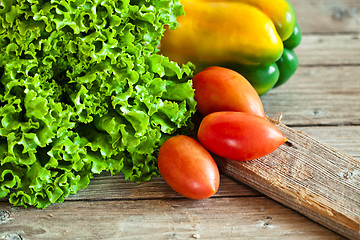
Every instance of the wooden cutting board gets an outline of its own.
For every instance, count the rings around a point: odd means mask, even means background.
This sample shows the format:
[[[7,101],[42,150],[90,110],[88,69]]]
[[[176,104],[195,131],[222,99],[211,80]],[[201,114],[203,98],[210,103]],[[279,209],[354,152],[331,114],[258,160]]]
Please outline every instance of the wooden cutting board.
[[[221,171],[225,174],[248,185],[279,202],[301,213],[311,219],[350,239],[360,239],[360,161],[324,144],[301,132],[291,129],[280,122],[272,120],[286,136],[288,140],[274,152],[262,158],[246,162],[239,162],[221,158],[214,156]]]

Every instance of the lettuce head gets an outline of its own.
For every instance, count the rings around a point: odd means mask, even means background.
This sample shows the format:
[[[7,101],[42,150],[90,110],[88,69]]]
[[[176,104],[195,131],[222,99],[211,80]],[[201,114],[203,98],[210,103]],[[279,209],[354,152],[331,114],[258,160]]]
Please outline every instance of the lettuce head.
[[[193,65],[189,64],[181,66],[158,53],[157,48],[166,25],[173,29],[177,27],[176,18],[184,13],[179,0],[0,0],[0,198],[7,198],[12,205],[43,208],[52,203],[61,202],[68,196],[87,186],[92,176],[106,170],[114,174],[122,171],[126,179],[133,181],[147,181],[154,175],[158,175],[157,162],[158,149],[162,142],[190,125],[189,120],[195,110],[194,94],[191,83]]]

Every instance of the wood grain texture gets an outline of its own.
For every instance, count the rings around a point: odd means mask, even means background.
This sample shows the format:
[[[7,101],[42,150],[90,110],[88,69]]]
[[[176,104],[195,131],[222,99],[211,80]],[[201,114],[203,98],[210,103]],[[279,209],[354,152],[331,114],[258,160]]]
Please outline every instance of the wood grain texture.
[[[358,0],[289,0],[295,9],[298,21],[301,28],[305,34],[314,33],[321,33],[325,34],[334,33],[359,33],[360,13],[360,4]]]
[[[321,127],[294,127],[294,129],[301,131],[308,135],[313,137],[327,145],[331,146],[340,151],[347,153],[347,154],[356,158],[360,160],[360,126],[325,126]]]
[[[360,64],[360,33],[353,33],[353,34],[319,35],[304,35],[302,39],[302,43],[295,50],[296,54],[298,55],[299,61],[301,65],[310,66],[314,66],[319,65],[323,66],[330,65],[356,65]]]
[[[272,90],[267,94],[261,97],[267,115],[273,117],[282,113],[284,124],[291,126],[297,125],[306,126],[331,125],[360,125],[360,66],[318,66],[316,67],[300,67],[293,77],[284,85]]]
[[[295,8],[297,19],[301,28],[305,34],[312,33],[322,33],[326,34],[333,33],[359,33],[360,11],[359,0],[330,0],[332,1],[324,0],[290,0],[291,3]]]
[[[351,239],[360,239],[360,161],[336,150],[302,133],[289,128],[282,124],[278,123],[277,125],[287,137],[288,141],[271,154],[263,158],[248,162],[240,162],[224,159],[217,158],[217,162],[221,171],[240,181],[245,183],[270,197],[299,212],[319,223]]]
[[[0,202],[0,212],[3,216],[0,221],[0,239],[70,240],[75,239],[167,239],[269,239],[276,235],[276,239],[303,240],[310,236],[314,239],[325,239],[330,240],[345,239],[293,211],[270,199],[262,197],[242,197],[238,198],[212,198],[200,201],[185,199],[139,200],[109,201],[70,201],[60,204],[55,204],[43,210],[33,209],[20,210]]]
[[[130,199],[137,200],[170,198],[183,198],[183,197],[170,188],[161,177],[154,177],[149,182],[139,183],[134,183],[124,179],[123,174],[118,174],[114,176],[110,176],[107,172],[102,174],[95,176],[87,188],[78,192],[78,194],[69,196],[67,200],[126,200]],[[248,186],[221,174],[220,178],[221,186],[216,194],[216,197],[247,197],[264,196]]]

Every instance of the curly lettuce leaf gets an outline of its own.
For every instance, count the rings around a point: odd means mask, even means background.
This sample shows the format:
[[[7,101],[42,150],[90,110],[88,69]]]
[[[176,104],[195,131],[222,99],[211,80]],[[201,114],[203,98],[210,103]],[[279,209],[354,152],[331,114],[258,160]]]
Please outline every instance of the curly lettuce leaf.
[[[0,4],[0,198],[6,198],[15,206],[32,206],[43,208],[50,204],[63,201],[67,196],[87,187],[94,174],[109,171],[113,174],[120,172],[130,181],[146,181],[158,174],[157,155],[159,146],[168,138],[191,126],[190,118],[195,111],[195,103],[191,80],[194,66],[190,64],[181,66],[158,53],[157,47],[166,25],[173,29],[177,27],[176,17],[184,13],[179,0],[96,0],[55,0],[49,1],[27,0],[2,0]]]

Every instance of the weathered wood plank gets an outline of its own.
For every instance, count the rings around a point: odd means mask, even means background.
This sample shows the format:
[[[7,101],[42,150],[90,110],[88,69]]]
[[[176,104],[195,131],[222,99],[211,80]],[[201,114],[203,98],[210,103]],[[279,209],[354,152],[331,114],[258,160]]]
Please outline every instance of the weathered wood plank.
[[[327,66],[319,66],[317,67],[300,67],[293,77],[284,85],[272,90],[261,98],[267,115],[273,117],[282,113],[284,124],[289,125],[313,126],[320,125],[360,125],[360,77],[360,66],[339,66],[335,67]]]
[[[298,21],[302,30],[305,34],[310,33],[346,33],[359,32],[360,12],[360,4],[358,0],[334,0],[330,1],[326,0],[289,0],[295,9]]]
[[[124,179],[123,175],[110,176],[107,172],[94,177],[87,188],[78,192],[78,194],[69,196],[67,200],[115,200],[134,199],[132,200],[149,199],[174,198],[184,198],[169,187],[162,178],[158,177],[152,178],[149,182],[139,183],[134,183]],[[264,195],[254,190],[246,185],[227,177],[228,176],[221,175],[221,185],[215,197],[231,197],[254,196],[262,196]]]
[[[301,131],[310,136],[328,145],[333,147],[338,150],[343,152],[360,160],[360,126],[325,126],[323,127],[295,127],[294,129]]]
[[[127,201],[69,201],[51,206],[43,210],[31,208],[25,210],[12,207],[5,203],[0,203],[0,239],[26,239],[30,240],[55,239],[63,240],[72,239],[219,239],[267,239],[276,236],[276,239],[290,239],[295,240],[312,239],[327,240],[344,239],[333,232],[321,226],[290,209],[284,207],[271,199],[259,197],[242,197],[238,198],[211,198],[206,200],[198,201],[187,199],[174,199]]]
[[[333,149],[306,135],[289,128],[281,124],[277,124],[288,138],[288,142],[283,145],[273,153],[263,158],[248,162],[239,162],[223,159],[218,159],[218,165],[222,172],[231,176],[240,181],[245,183],[272,198],[339,233],[351,239],[360,239],[360,187],[358,183],[360,182],[360,161],[346,155]]]
[[[310,65],[314,66],[319,65],[360,65],[360,33],[356,33],[352,34],[324,35],[304,35],[300,44],[295,50],[298,56],[300,65]]]

